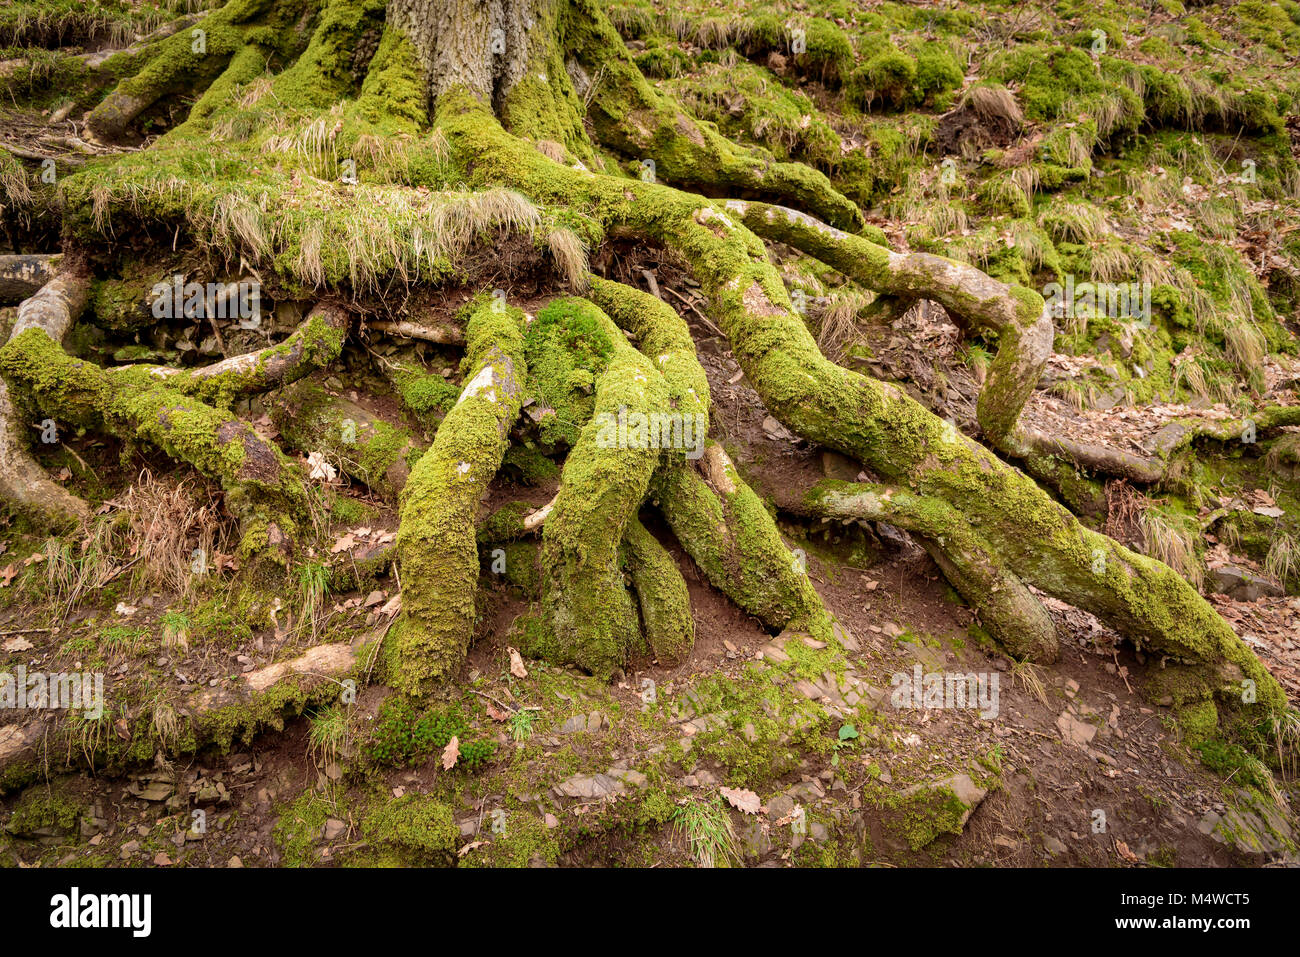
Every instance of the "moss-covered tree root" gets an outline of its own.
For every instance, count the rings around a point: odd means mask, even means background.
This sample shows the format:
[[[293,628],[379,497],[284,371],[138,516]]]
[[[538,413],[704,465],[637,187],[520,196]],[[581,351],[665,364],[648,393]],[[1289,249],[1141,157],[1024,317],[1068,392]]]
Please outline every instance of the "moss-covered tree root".
[[[835,636],[832,619],[805,573],[805,561],[786,547],[772,517],[761,500],[741,478],[721,447],[710,442],[700,463],[710,478],[706,479],[694,462],[678,462],[660,470],[653,483],[653,498],[680,543],[704,573],[710,583],[771,629],[806,631],[824,640]]]
[[[0,498],[22,511],[40,516],[56,527],[76,527],[90,518],[90,508],[85,502],[56,483],[32,456],[25,438],[28,432],[10,394],[8,382],[0,378]],[[73,323],[85,309],[89,300],[91,274],[79,258],[68,258],[48,281],[20,305],[10,338],[16,338],[25,330],[38,330],[55,343],[62,343]],[[47,422],[41,437],[58,439],[58,423],[52,418],[53,412],[31,409],[40,415],[39,421]]]
[[[446,416],[429,451],[415,465],[403,491],[397,542],[402,590],[403,612],[385,642],[388,679],[394,686],[413,694],[429,690],[436,680],[449,677],[462,663],[474,631],[475,595],[479,566],[475,535],[475,520],[481,497],[498,470],[509,443],[509,431],[522,405],[526,371],[520,311],[511,308],[498,310],[480,299],[474,306],[467,327],[466,384],[455,407]]]
[[[626,665],[640,633],[636,608],[625,586],[619,552],[629,522],[634,519],[660,458],[660,431],[651,424],[670,413],[666,383],[647,357],[632,348],[612,321],[589,300],[557,300],[541,312],[529,332],[530,357],[537,355],[536,371],[561,367],[547,355],[570,348],[570,343],[583,341],[588,373],[596,375],[593,416],[582,429],[563,466],[559,491],[542,532],[542,611],[555,638],[558,656],[606,680]]]

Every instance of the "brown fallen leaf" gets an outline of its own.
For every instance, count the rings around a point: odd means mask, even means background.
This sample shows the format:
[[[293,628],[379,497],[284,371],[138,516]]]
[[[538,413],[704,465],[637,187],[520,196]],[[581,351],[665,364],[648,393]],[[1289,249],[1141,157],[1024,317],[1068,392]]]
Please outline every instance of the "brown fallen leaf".
[[[463,846],[457,853],[458,858],[463,858],[466,854],[475,849],[488,843],[485,841],[474,841]]]
[[[457,736],[452,736],[445,747],[442,754],[442,766],[444,770],[449,770],[455,766],[459,757],[459,742]]]
[[[509,715],[499,709],[493,704],[489,702],[486,707],[487,715],[493,720],[499,722],[504,722],[509,719]]]
[[[15,566],[12,563],[0,571],[0,587],[8,587],[17,573]]]
[[[28,640],[21,637],[16,637],[5,642],[2,647],[5,652],[19,652],[32,649],[35,646]]]
[[[510,670],[512,675],[517,678],[522,679],[528,677],[528,672],[523,663],[520,653],[515,649],[511,647],[508,651],[510,658]]]
[[[1140,863],[1140,858],[1130,850],[1126,843],[1122,841],[1116,840],[1115,847],[1118,854],[1122,859],[1130,863]]]
[[[722,787],[720,790],[722,794],[733,807],[747,814],[756,814],[761,808],[761,800],[755,792],[745,789],[737,789]]]

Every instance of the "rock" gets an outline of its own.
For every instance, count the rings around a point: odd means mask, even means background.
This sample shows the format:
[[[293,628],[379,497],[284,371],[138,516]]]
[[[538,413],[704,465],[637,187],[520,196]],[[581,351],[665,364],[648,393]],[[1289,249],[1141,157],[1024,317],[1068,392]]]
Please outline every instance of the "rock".
[[[125,860],[138,851],[141,845],[139,841],[133,840],[122,845],[120,849],[120,857]]]
[[[775,796],[767,802],[767,813],[769,818],[774,821],[788,817],[795,805],[794,799],[787,794],[782,793]]]
[[[147,801],[156,802],[164,801],[174,793],[175,786],[173,781],[164,779],[154,779],[146,782],[142,780],[133,782],[127,787],[127,791],[133,795]]]
[[[1215,830],[1221,820],[1221,816],[1213,811],[1209,811],[1202,817],[1198,823],[1198,829],[1202,834],[1211,835]]]
[[[781,422],[771,415],[767,415],[762,424],[763,431],[771,438],[776,439],[789,440],[795,437]]]
[[[556,793],[564,797],[588,799],[602,798],[611,794],[622,792],[625,788],[623,782],[606,774],[576,775],[567,779],[555,788]]]
[[[566,720],[560,727],[557,733],[564,734],[576,733],[587,729],[587,715],[575,715]]]
[[[345,833],[347,829],[347,824],[342,820],[335,818],[329,818],[325,823],[323,833],[324,840],[329,841],[333,841],[337,839]]]
[[[643,773],[633,770],[628,770],[612,768],[607,772],[609,777],[615,778],[632,787],[644,787],[647,782],[647,778]]]
[[[1253,602],[1262,597],[1279,597],[1284,593],[1280,585],[1238,566],[1229,564],[1210,569],[1209,583],[1214,591],[1240,601]]]
[[[1059,731],[1065,741],[1081,748],[1087,748],[1097,732],[1097,727],[1091,724],[1079,720],[1067,711],[1059,715],[1056,723]]]
[[[1060,855],[1066,853],[1067,849],[1065,845],[1058,839],[1051,835],[1044,837],[1044,846],[1047,851],[1054,856]]]
[[[749,857],[757,858],[766,855],[771,849],[771,841],[769,835],[758,821],[752,821],[741,830],[741,837],[743,853]]]

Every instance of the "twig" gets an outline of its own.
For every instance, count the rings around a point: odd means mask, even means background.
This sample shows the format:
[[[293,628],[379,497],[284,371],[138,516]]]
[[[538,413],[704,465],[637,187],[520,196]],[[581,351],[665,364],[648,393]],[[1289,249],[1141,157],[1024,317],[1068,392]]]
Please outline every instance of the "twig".
[[[713,323],[704,314],[695,304],[694,301],[687,298],[670,287],[665,286],[664,289],[674,295],[692,310],[706,326],[719,336],[725,339],[725,334]]]

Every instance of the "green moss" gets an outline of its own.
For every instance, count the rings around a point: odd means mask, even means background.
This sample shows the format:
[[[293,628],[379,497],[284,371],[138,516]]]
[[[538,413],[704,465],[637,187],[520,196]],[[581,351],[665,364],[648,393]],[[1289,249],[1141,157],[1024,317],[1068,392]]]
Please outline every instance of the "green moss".
[[[84,806],[59,791],[53,791],[43,785],[27,790],[18,801],[5,827],[9,833],[20,836],[67,835],[73,832],[85,811]]]
[[[337,813],[337,808],[324,794],[309,789],[281,809],[271,834],[282,854],[281,863],[287,867],[309,867],[319,863],[319,857],[315,850],[317,842],[321,840],[326,820]]]
[[[368,843],[394,856],[396,860],[385,863],[398,863],[402,866],[449,866],[454,864],[460,835],[450,807],[430,797],[412,794],[393,800],[385,797],[363,817],[361,825],[363,835]]]
[[[404,489],[397,543],[404,583],[403,614],[385,645],[392,681],[408,691],[423,687],[458,668],[469,645],[475,619],[474,593],[479,571],[474,524],[481,494],[498,470],[509,441],[509,427],[519,412],[527,366],[519,326],[523,315],[516,308],[497,311],[481,300],[472,303],[467,330],[466,379],[478,383],[473,393],[468,388],[440,426],[433,446],[416,464]]]

